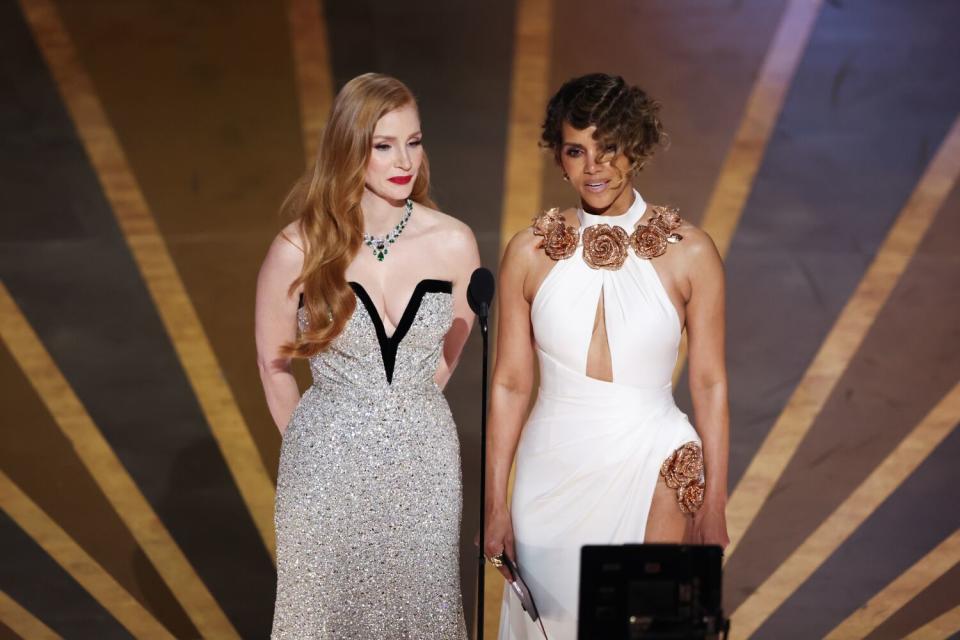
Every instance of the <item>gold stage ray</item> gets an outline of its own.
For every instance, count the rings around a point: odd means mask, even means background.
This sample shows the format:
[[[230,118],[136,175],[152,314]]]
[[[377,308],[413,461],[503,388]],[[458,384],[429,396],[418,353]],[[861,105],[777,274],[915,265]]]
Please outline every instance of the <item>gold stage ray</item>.
[[[859,527],[916,469],[956,427],[960,413],[960,383],[957,383],[902,441],[844,501],[777,569],[732,615],[731,638],[749,638]]]
[[[729,558],[767,500],[790,461],[819,414],[905,270],[960,174],[960,117],[954,123],[896,220],[871,264],[841,313],[733,492],[727,508],[728,524],[731,542],[726,554]]]
[[[733,236],[741,217],[784,103],[787,92],[791,85],[822,5],[822,0],[791,0],[785,9],[747,101],[741,120],[722,165],[702,219],[701,226],[712,238],[721,256],[726,259]],[[687,339],[684,333],[673,375],[674,386],[678,382],[684,368],[687,355]]]
[[[712,237],[722,257],[727,255],[732,238],[740,219],[776,123],[782,110],[785,98],[808,42],[823,0],[791,0],[785,10],[749,97],[739,126],[723,164],[700,225]]]
[[[0,621],[20,637],[32,640],[60,640],[61,636],[51,629],[7,594],[0,589]]]
[[[110,446],[9,293],[4,284],[0,281],[0,336],[61,430],[73,446],[80,460],[199,631],[206,637],[239,637],[222,610]]]
[[[501,252],[516,233],[529,226],[542,205],[542,178],[544,154],[539,147],[541,117],[549,95],[549,78],[553,14],[553,0],[521,0],[517,3],[506,157],[503,203],[501,217]]]
[[[960,562],[960,528],[922,558],[883,589],[831,631],[826,637],[827,640],[842,640],[846,638],[865,638],[895,613],[945,573]]]
[[[328,116],[333,101],[333,87],[328,40],[322,0],[288,0],[288,14],[299,97],[300,114],[305,160],[308,167],[312,164],[324,124]]]
[[[0,506],[17,524],[122,625],[135,637],[174,639],[166,628],[90,556],[4,473],[0,470]],[[28,638],[36,637],[28,634]]]
[[[89,77],[78,56],[55,5],[49,0],[21,0],[21,7],[38,45],[48,65],[102,187],[208,423],[269,554],[274,557],[273,507],[274,486],[221,368],[160,231]]]
[[[959,605],[950,610],[921,627],[911,633],[905,640],[929,640],[933,638],[948,638],[953,636],[960,631],[960,605]]]

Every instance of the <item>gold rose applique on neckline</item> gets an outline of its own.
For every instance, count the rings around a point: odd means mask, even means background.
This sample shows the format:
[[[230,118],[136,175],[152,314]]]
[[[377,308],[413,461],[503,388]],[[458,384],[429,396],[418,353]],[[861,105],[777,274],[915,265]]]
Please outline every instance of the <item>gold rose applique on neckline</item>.
[[[625,263],[628,247],[632,248],[637,257],[650,260],[664,254],[668,245],[680,242],[684,238],[675,231],[681,226],[682,220],[676,208],[652,205],[653,214],[646,224],[638,224],[632,234],[628,235],[622,227],[599,224],[587,227],[582,234],[584,260],[590,268],[599,269],[618,270]],[[568,258],[575,252],[581,234],[578,229],[567,224],[557,208],[552,208],[534,218],[532,228],[534,234],[543,238],[541,245],[548,257],[556,261]]]

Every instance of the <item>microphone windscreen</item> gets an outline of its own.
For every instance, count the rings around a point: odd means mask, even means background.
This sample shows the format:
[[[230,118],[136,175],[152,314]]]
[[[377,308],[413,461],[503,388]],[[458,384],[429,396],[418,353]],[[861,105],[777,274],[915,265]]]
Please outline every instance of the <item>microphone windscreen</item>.
[[[476,315],[486,315],[492,302],[495,289],[495,281],[492,272],[484,267],[480,267],[472,273],[467,292],[467,299],[471,309]]]

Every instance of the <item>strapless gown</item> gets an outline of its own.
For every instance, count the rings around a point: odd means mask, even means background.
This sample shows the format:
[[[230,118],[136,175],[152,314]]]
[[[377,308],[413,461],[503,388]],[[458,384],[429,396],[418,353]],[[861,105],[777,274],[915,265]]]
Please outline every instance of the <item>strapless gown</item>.
[[[631,250],[620,270],[591,269],[583,260],[582,240],[572,257],[556,262],[537,291],[530,310],[540,374],[539,395],[519,441],[511,508],[519,567],[537,605],[550,640],[576,639],[580,551],[582,545],[642,543],[651,502],[663,461],[684,444],[701,442],[685,414],[676,407],[672,393],[672,374],[677,358],[682,330],[678,315],[651,261],[638,258]],[[613,383],[586,377],[587,358],[600,295],[603,299],[607,337],[612,363]],[[543,637],[509,589],[504,589],[499,632],[500,640],[533,640]],[[597,216],[578,211],[582,230],[596,224],[620,225],[629,236],[646,209],[645,201],[636,193],[633,205],[623,216]]]
[[[328,350],[310,359],[313,382],[296,407],[282,442],[275,513],[278,582],[272,638],[366,639],[466,639],[459,575],[459,540],[462,494],[458,435],[446,400],[433,380],[442,352],[443,340],[454,319],[450,282],[427,279],[418,285],[394,334],[388,337],[373,303],[360,284],[350,283],[359,301],[353,316]]]

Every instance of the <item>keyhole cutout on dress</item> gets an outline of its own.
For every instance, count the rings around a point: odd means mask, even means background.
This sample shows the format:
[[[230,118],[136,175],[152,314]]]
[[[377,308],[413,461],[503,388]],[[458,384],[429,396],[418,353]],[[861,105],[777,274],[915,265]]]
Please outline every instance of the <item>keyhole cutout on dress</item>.
[[[586,375],[591,378],[607,382],[613,382],[612,364],[606,328],[605,317],[604,291],[601,289],[596,311],[591,340],[588,349],[586,369]]]

